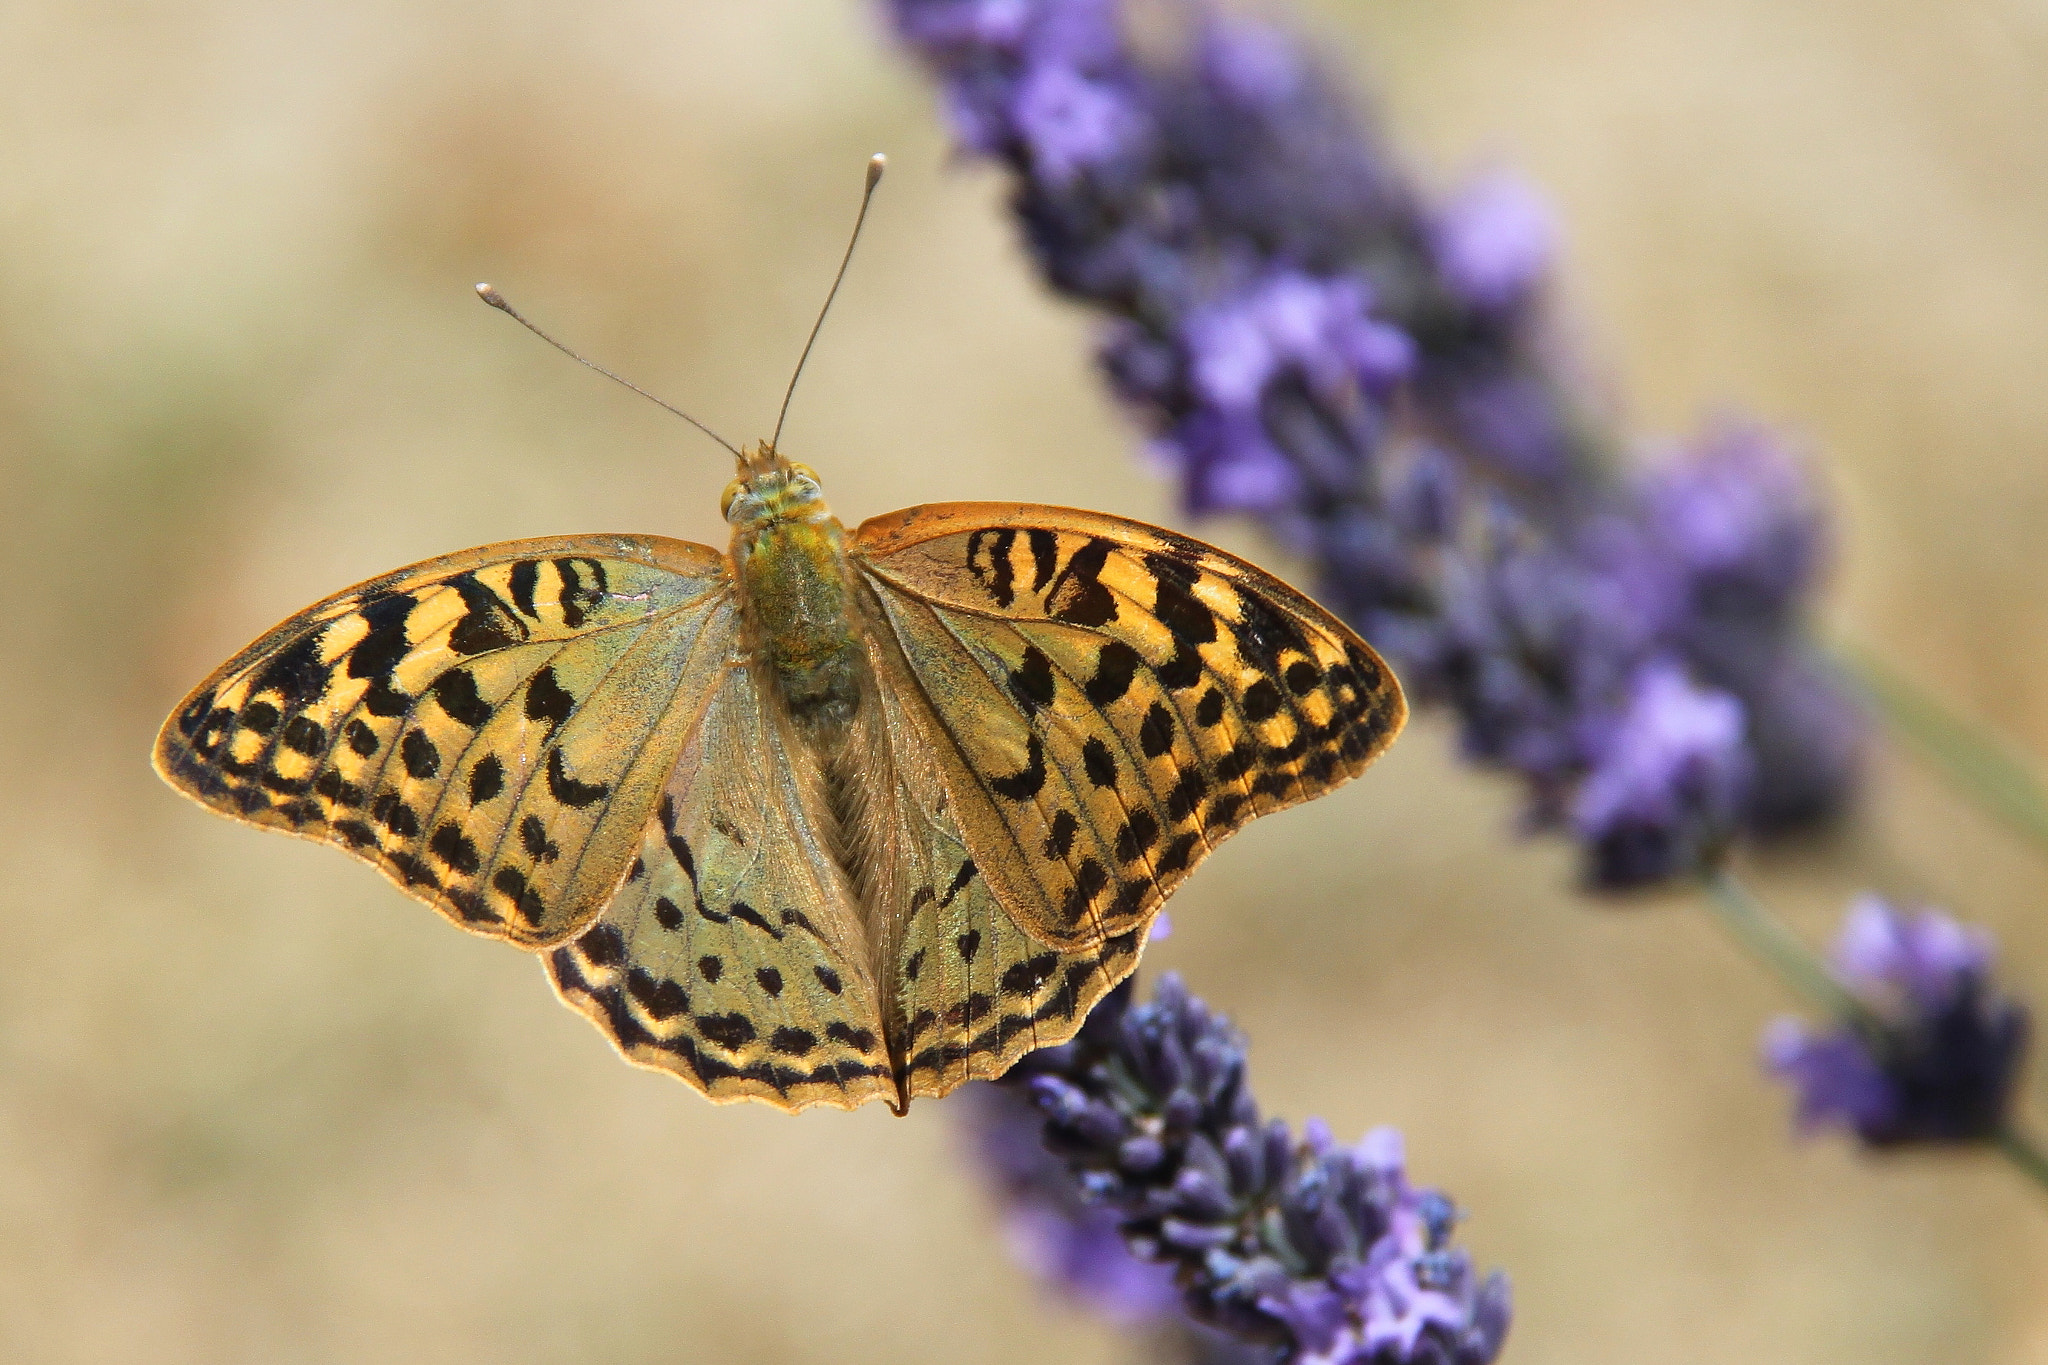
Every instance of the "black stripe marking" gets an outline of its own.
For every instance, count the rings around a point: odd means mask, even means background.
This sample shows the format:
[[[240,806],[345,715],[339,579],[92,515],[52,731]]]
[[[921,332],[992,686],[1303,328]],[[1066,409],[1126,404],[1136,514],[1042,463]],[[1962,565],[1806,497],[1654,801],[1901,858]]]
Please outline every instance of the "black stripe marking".
[[[1033,592],[1042,592],[1052,578],[1057,566],[1057,534],[1046,528],[1033,528],[1026,532],[1034,563],[1034,578],[1031,586]]]

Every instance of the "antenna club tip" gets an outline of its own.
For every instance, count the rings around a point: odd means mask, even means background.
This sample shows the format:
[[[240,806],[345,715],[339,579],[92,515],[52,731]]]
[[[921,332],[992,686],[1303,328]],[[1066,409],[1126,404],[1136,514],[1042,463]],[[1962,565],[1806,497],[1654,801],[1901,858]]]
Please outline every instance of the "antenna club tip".
[[[885,154],[878,152],[869,159],[866,174],[866,184],[870,190],[880,181],[887,166],[887,158]]]
[[[486,282],[480,282],[473,287],[481,300],[495,308],[503,310],[507,309],[507,302],[494,286]]]

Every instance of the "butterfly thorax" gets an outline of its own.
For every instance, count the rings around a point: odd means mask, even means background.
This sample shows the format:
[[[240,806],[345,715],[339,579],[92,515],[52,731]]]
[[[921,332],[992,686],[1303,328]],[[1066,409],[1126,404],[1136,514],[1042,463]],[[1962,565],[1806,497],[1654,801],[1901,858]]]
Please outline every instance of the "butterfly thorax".
[[[844,527],[829,510],[813,472],[760,445],[751,445],[741,459],[740,476],[727,490],[724,512],[733,529],[730,556],[745,615],[750,649],[780,691],[789,713],[808,740],[829,751],[843,735],[859,706],[863,655],[850,618],[852,591]]]

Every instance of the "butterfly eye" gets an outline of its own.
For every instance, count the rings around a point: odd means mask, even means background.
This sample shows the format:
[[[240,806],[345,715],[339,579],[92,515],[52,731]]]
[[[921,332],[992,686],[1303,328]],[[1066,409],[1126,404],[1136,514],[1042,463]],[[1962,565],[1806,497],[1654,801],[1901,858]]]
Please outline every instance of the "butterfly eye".
[[[744,480],[735,479],[726,486],[722,493],[720,505],[722,517],[727,515],[734,500],[744,488],[745,484]]]
[[[805,463],[792,462],[791,467],[793,472],[814,484],[818,484],[821,482],[813,469]]]

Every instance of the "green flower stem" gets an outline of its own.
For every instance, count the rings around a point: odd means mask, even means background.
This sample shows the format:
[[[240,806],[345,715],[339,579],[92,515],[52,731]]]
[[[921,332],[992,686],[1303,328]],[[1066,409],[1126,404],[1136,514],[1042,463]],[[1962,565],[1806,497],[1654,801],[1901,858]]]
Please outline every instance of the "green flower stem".
[[[2009,1122],[1997,1134],[1994,1140],[1999,1151],[2020,1170],[2044,1188],[2048,1190],[2048,1154],[2038,1142]]]
[[[1815,1007],[1872,1038],[1881,1035],[1884,1022],[1830,973],[1823,961],[1766,908],[1734,874],[1724,869],[1710,873],[1705,882],[1709,902],[1721,924]],[[2023,1174],[2048,1190],[2048,1150],[2010,1121],[1993,1136],[1992,1145]]]
[[[1853,1022],[1860,1030],[1880,1025],[1873,1013],[1832,975],[1820,958],[1775,917],[1732,872],[1722,869],[1711,873],[1705,881],[1710,903],[1722,925],[1810,1003],[1831,1016]]]
[[[2048,789],[2005,739],[1956,715],[1935,698],[1871,654],[1846,645],[1838,650],[1842,664],[1889,725],[1919,746],[1958,788],[1998,819],[2041,848],[2048,849]]]

